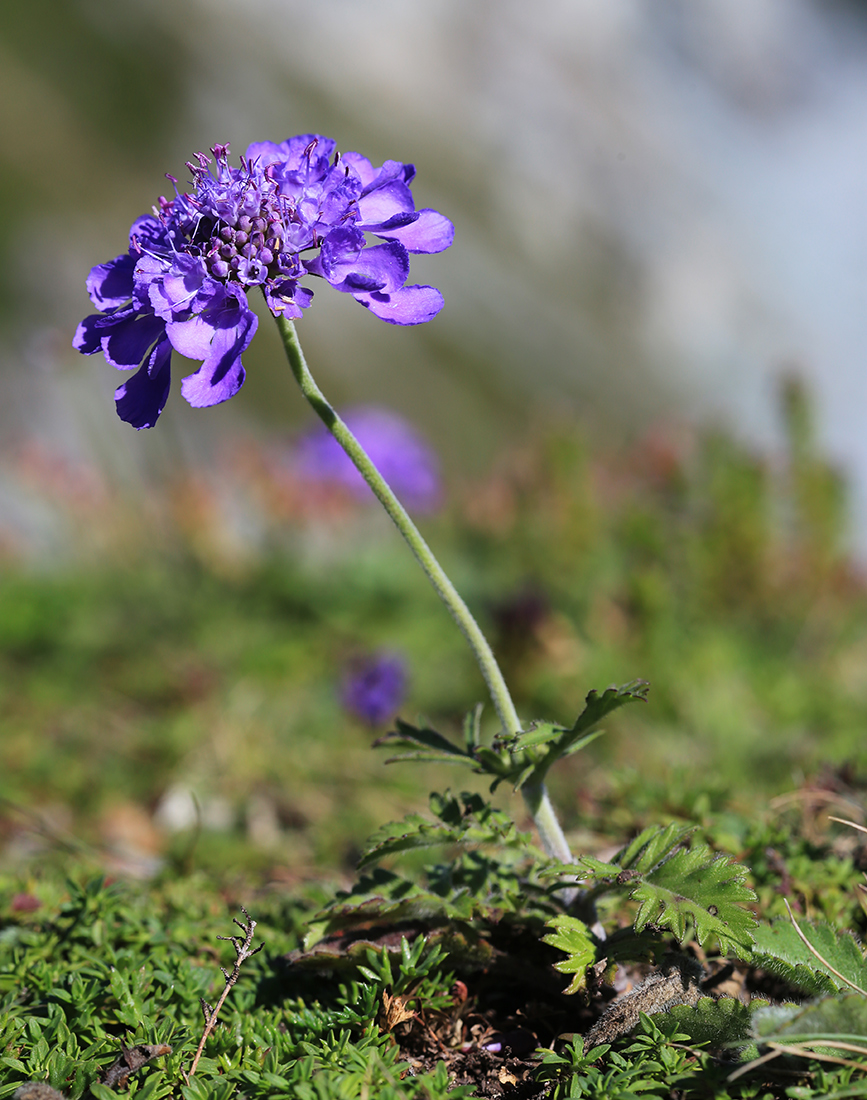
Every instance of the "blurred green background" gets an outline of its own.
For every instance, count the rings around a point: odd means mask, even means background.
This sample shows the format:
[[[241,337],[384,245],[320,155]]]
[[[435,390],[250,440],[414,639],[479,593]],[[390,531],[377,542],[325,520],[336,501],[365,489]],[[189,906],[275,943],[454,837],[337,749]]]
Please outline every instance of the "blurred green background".
[[[856,71],[864,38],[860,4],[769,3],[596,5],[332,0],[231,5],[214,0],[35,0],[0,13],[0,550],[0,830],[7,859],[29,859],[46,844],[89,845],[120,868],[147,873],[164,860],[256,865],[291,877],[315,865],[349,865],[363,838],[384,820],[421,805],[428,790],[466,777],[383,765],[368,731],[341,711],[338,686],[348,661],[383,648],[405,654],[411,675],[404,716],[423,714],[452,732],[484,691],[464,643],[382,516],[349,498],[286,484],[285,450],[310,422],[266,318],[245,360],[249,378],[240,396],[216,410],[189,410],[175,392],[157,430],[137,434],[116,420],[111,397],[118,378],[99,357],[79,358],[69,347],[75,325],[88,310],[85,273],[123,249],[131,220],[149,208],[195,150],[320,131],[369,156],[416,162],[416,203],[445,211],[457,223],[456,245],[442,256],[413,258],[413,279],[441,287],[448,305],[436,323],[405,331],[381,324],[347,298],[320,290],[299,331],[314,373],[337,407],[376,401],[397,410],[426,435],[444,463],[446,506],[422,528],[495,642],[523,716],[573,719],[587,691],[640,676],[652,681],[651,704],[619,715],[609,734],[555,777],[556,797],[572,830],[625,800],[688,816],[773,796],[825,766],[862,765],[867,702],[867,602],[859,556],[862,506],[859,422],[857,332],[837,323],[857,257],[838,262],[839,283],[814,276],[834,259],[837,238],[818,221],[793,242],[785,227],[804,226],[798,191],[778,195],[773,184],[813,159],[812,127],[834,136],[864,96],[863,81],[829,97],[829,73]],[[825,210],[846,176],[832,151],[808,200]]]

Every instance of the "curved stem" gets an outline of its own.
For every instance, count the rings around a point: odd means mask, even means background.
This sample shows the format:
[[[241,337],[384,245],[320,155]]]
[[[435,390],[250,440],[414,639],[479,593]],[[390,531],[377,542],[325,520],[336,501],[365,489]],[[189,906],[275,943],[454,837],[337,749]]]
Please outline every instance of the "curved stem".
[[[488,642],[468,608],[398,499],[350,430],[326,399],[310,373],[292,321],[278,316],[277,322],[291,367],[304,396],[352,461],[379,500],[407,543],[473,650],[505,733],[513,734],[521,731],[521,724],[503,676]]]
[[[545,783],[535,784],[527,783],[520,789],[525,803],[532,815],[547,853],[554,858],[564,863],[570,863],[573,857],[567,841],[553,807]],[[568,901],[571,902],[577,892],[575,889],[569,896]]]
[[[324,396],[310,373],[292,321],[279,315],[276,319],[290,366],[304,396],[366,481],[398,529],[472,648],[505,735],[521,732],[521,723],[501,671],[488,642],[470,611],[400,502],[350,430]],[[545,849],[554,857],[564,862],[571,861],[571,854],[544,784],[523,788],[525,802],[533,816]]]

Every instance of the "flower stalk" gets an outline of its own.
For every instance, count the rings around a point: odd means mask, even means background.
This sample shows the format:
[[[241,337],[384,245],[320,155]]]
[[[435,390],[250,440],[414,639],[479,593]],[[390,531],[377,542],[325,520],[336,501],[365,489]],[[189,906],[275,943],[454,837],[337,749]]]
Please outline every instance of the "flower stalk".
[[[279,314],[275,319],[291,369],[305,398],[361,474],[397,528],[470,645],[485,681],[504,734],[513,735],[521,732],[522,726],[503,675],[490,646],[474,617],[403,506],[356,438],[325,397],[310,372],[292,320]],[[539,832],[542,843],[549,855],[563,862],[571,861],[571,853],[544,783],[524,785],[522,793]]]
[[[230,165],[228,144],[213,145],[212,159],[199,152],[186,166],[193,178],[186,192],[170,174],[175,197],[161,196],[152,213],[137,218],[131,226],[127,252],[91,269],[86,288],[97,311],[79,323],[72,345],[85,355],[101,352],[110,366],[133,373],[114,391],[118,416],[138,430],[155,426],[171,389],[171,362],[174,350],[201,365],[182,381],[181,392],[191,406],[202,409],[231,399],[242,387],[246,373],[241,360],[259,325],[249,302],[248,293],[258,287],[277,323],[292,370],[305,397],[385,508],[468,641],[480,667],[506,739],[520,734],[522,726],[493,652],[476,621],[374,462],[324,397],[309,372],[293,323],[311,305],[313,294],[302,282],[309,275],[354,298],[374,316],[395,325],[417,325],[435,318],[444,302],[436,287],[408,283],[411,255],[439,253],[452,246],[454,225],[433,208],[416,209],[411,187],[416,167],[390,159],[378,167],[358,152],[339,153],[334,140],[319,134],[300,134],[281,142],[253,142],[236,168]],[[522,789],[546,850],[564,863],[572,859],[539,772]]]

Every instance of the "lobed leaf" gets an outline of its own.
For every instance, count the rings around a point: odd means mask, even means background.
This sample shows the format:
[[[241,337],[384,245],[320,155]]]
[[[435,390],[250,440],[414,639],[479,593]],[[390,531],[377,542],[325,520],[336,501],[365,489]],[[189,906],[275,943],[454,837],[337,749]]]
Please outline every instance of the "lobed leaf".
[[[558,866],[556,874],[590,881],[596,894],[620,890],[640,905],[633,926],[638,934],[650,925],[669,929],[679,941],[683,941],[691,925],[699,944],[714,936],[722,949],[744,958],[750,953],[755,916],[743,906],[755,899],[755,893],[744,884],[748,869],[700,843],[685,847],[695,829],[674,823],[666,827],[648,827],[609,863],[590,857],[580,857],[575,864]]]
[[[597,951],[597,940],[586,924],[577,918],[561,914],[545,923],[554,930],[542,937],[542,941],[564,952],[568,957],[554,964],[554,968],[561,973],[573,975],[570,985],[563,992],[567,994],[573,994],[586,988],[586,971],[596,961]]]
[[[364,868],[391,854],[437,845],[456,844],[475,846],[489,844],[511,847],[528,847],[530,842],[528,834],[520,833],[512,820],[505,812],[495,809],[478,795],[464,792],[459,797],[435,794],[431,795],[431,807],[440,821],[431,821],[419,814],[411,814],[399,822],[389,823],[379,829],[367,843],[359,861],[359,867]]]
[[[646,702],[650,684],[646,681],[637,679],[619,687],[612,685],[599,694],[596,690],[591,690],[586,697],[584,709],[568,732],[569,736],[564,742],[564,749],[584,734],[590,732],[606,717],[615,710],[629,702],[637,701]]]
[[[513,765],[504,769],[501,761],[498,769],[487,768],[503,778],[517,779],[515,790],[519,789],[534,771],[541,777],[559,757],[574,753],[584,748],[601,733],[595,728],[610,713],[629,701],[645,701],[649,687],[646,681],[636,680],[620,687],[612,686],[599,693],[593,689],[586,697],[584,709],[571,728],[545,721],[535,721],[517,735],[495,741],[494,748],[504,748]]]
[[[753,891],[743,885],[747,870],[722,855],[714,854],[704,843],[689,849],[676,849],[653,869],[631,893],[630,898],[640,903],[634,926],[639,933],[650,923],[670,930],[680,942],[685,939],[688,923],[693,922],[697,943],[702,944],[711,936],[715,936],[724,952],[729,950],[742,958],[749,955],[756,918],[743,904],[756,899]]]

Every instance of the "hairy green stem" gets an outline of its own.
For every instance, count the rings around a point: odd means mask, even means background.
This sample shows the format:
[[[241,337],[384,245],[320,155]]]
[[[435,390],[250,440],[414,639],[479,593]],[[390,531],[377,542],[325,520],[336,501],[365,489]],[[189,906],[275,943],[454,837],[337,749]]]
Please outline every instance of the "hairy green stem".
[[[532,815],[545,849],[550,856],[564,863],[570,863],[573,857],[567,841],[553,807],[545,783],[536,784],[526,783],[521,790],[525,803]],[[568,901],[571,902],[577,894],[577,890],[569,891]]]
[[[508,735],[520,732],[522,727],[502,673],[489,644],[469,609],[442,568],[421,534],[394,493],[353,434],[324,396],[310,373],[292,321],[279,315],[276,319],[290,366],[304,396],[366,481],[396,526],[472,648],[485,681],[504,733]],[[539,784],[523,790],[525,801],[534,818],[544,847],[552,856],[565,862],[571,861],[571,854],[544,785]]]

